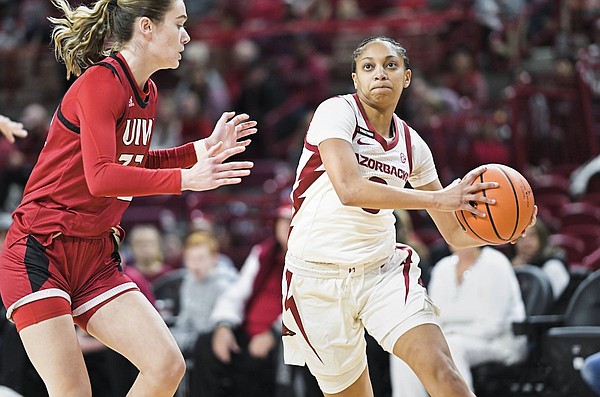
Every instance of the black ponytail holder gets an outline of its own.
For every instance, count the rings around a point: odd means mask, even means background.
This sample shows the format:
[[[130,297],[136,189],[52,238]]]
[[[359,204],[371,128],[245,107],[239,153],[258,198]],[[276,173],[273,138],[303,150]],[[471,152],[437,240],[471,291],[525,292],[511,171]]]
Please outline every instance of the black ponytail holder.
[[[109,4],[108,5],[108,9],[111,11],[118,7],[118,0],[110,0]]]

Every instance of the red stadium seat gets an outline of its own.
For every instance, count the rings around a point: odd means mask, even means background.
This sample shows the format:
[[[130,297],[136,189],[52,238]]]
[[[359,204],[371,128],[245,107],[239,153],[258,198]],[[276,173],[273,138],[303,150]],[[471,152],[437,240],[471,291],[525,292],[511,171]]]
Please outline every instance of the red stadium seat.
[[[596,225],[600,225],[600,209],[593,205],[581,202],[576,202],[564,205],[560,214],[561,226],[562,228],[573,225],[582,225],[587,224]]]
[[[570,185],[569,179],[561,175],[557,174],[548,174],[544,175],[541,175],[530,179],[533,191],[536,197],[539,195],[550,193],[555,194],[561,194],[566,196],[570,195],[569,189]]]
[[[549,236],[548,240],[548,244],[553,247],[559,247],[564,250],[565,254],[566,254],[569,265],[573,264],[580,263],[585,255],[585,245],[584,241],[577,237],[572,235],[564,234],[554,234]]]
[[[585,242],[585,253],[586,255],[590,253],[599,247],[600,247],[600,224],[576,224],[574,225],[566,226],[559,231],[563,234],[567,234],[578,238]]]
[[[598,192],[590,192],[585,194],[577,199],[578,202],[581,202],[596,206],[596,207],[600,208],[600,191]]]
[[[600,247],[599,247],[591,253],[583,258],[582,264],[583,266],[584,267],[593,271],[600,269]]]

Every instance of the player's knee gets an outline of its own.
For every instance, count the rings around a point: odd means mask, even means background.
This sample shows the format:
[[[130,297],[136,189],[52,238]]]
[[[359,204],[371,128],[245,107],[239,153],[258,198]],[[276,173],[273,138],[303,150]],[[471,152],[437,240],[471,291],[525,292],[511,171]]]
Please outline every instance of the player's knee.
[[[52,382],[46,383],[47,388],[49,396],[74,397],[92,397],[92,392],[91,385],[88,378],[82,378],[76,379],[76,377],[72,377],[74,378],[66,379],[58,385],[54,385]]]
[[[449,363],[445,363],[442,365],[438,365],[435,369],[434,375],[437,383],[441,385],[446,385],[446,390],[452,391],[453,395],[464,395],[459,393],[468,392],[468,388],[460,373],[457,368],[453,365]]]
[[[154,360],[151,368],[147,368],[146,372],[147,378],[152,380],[158,384],[168,387],[172,384],[176,385],[180,382],[184,375],[186,370],[186,366],[184,358],[178,350],[170,350],[167,352],[163,353],[161,357]]]

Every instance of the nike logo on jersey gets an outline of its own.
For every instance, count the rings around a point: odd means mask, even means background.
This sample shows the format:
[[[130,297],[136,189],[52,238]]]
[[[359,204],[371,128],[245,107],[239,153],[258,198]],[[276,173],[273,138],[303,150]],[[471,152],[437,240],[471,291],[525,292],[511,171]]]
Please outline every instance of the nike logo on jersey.
[[[364,141],[362,137],[358,139],[357,142],[358,145],[370,145],[373,143],[366,141]]]

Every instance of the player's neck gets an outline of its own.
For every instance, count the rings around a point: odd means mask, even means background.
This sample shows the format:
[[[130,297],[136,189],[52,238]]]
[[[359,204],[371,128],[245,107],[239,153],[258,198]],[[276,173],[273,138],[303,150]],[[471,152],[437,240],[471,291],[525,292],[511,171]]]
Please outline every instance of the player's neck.
[[[143,90],[147,82],[150,77],[155,71],[150,69],[148,67],[149,62],[144,61],[143,57],[139,54],[142,50],[134,48],[133,49],[128,47],[129,48],[123,48],[120,52],[130,69],[137,86],[142,90]]]

